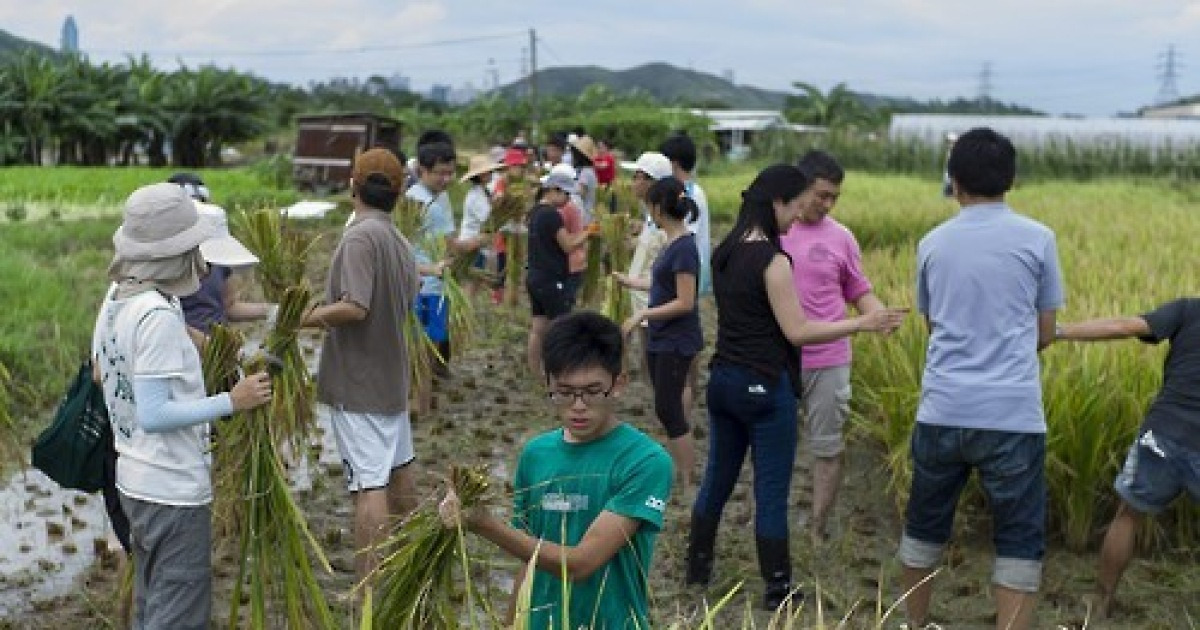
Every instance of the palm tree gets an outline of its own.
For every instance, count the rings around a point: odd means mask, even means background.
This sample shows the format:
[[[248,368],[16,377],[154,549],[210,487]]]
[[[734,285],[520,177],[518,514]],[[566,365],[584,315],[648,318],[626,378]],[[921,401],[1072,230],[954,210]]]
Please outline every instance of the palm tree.
[[[231,70],[222,70],[208,65],[196,70],[184,68],[171,75],[167,90],[166,109],[172,116],[171,140],[172,162],[181,167],[195,168],[218,164],[223,146],[227,143],[250,140],[266,132],[265,111],[266,82]]]
[[[13,125],[24,137],[22,162],[40,166],[45,148],[52,142],[57,104],[62,102],[66,87],[61,71],[49,57],[27,50],[10,58],[0,69],[0,83],[4,84],[4,101],[0,105]]]
[[[788,98],[787,116],[790,120],[804,124],[823,126],[832,129],[869,126],[877,124],[877,117],[874,111],[863,104],[859,98],[847,88],[846,83],[839,83],[825,93],[813,85],[802,82],[794,82],[792,86],[804,93],[800,96]]]

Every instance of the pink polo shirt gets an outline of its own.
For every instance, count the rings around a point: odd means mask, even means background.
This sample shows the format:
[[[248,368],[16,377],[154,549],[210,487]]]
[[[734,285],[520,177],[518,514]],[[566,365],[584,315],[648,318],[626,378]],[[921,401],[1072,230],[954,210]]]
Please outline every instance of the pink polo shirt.
[[[860,249],[852,232],[827,215],[820,223],[812,225],[797,222],[781,239],[782,247],[792,258],[795,287],[806,317],[819,321],[836,321],[845,318],[848,305],[872,290],[871,284],[862,270]],[[851,349],[849,337],[827,343],[802,346],[802,368],[809,369],[849,365],[851,358]]]

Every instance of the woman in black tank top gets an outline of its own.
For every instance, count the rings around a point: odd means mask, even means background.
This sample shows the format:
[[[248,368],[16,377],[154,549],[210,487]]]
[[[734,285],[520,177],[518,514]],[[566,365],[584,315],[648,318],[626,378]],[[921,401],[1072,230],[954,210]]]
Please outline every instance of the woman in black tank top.
[[[834,340],[861,331],[891,332],[903,318],[903,311],[887,310],[836,322],[809,321],[805,318],[792,281],[792,263],[780,246],[780,235],[796,221],[809,198],[804,193],[810,184],[798,168],[782,163],[765,168],[742,194],[743,202],[735,225],[713,254],[712,265],[719,329],[707,392],[710,425],[708,462],[693,510],[687,561],[687,583],[707,583],[711,576],[716,528],[737,479],[748,448],[753,450],[756,542],[761,573],[765,581],[764,607],[773,611],[791,595],[794,604],[800,594],[792,594],[789,554],[787,504],[797,441],[797,403],[800,365],[798,345]]]

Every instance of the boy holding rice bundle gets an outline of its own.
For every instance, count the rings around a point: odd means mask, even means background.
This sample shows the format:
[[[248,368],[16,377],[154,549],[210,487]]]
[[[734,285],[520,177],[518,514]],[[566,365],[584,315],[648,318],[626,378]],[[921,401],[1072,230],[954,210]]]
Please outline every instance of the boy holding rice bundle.
[[[527,576],[523,567],[515,578],[513,613],[524,579],[533,579],[527,614],[528,628],[556,627],[618,629],[650,627],[647,578],[669,495],[673,471],[670,457],[656,441],[617,418],[616,411],[627,381],[622,369],[623,339],[617,324],[593,312],[577,312],[558,319],[547,331],[542,350],[549,399],[563,426],[535,437],[524,446],[515,473],[513,516],[509,524],[480,508],[463,513],[458,499],[451,491],[439,509],[447,526],[461,526],[481,536],[525,563],[536,556],[536,571]]]

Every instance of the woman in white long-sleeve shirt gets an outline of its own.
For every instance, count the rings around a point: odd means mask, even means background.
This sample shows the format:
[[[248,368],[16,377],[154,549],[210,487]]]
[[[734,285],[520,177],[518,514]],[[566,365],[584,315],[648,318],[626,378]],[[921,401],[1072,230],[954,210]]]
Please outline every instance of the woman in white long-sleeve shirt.
[[[132,551],[135,565],[134,628],[208,628],[211,604],[211,500],[208,422],[268,403],[271,393],[269,376],[260,373],[243,378],[230,392],[206,396],[198,349],[188,334],[179,297],[194,293],[207,266],[198,245],[213,235],[213,225],[202,219],[186,193],[175,184],[163,183],[140,188],[127,199],[123,223],[114,236],[115,255],[108,272],[113,283],[99,312],[93,339],[93,352],[114,432],[118,460],[116,482],[122,507],[130,519]]]

